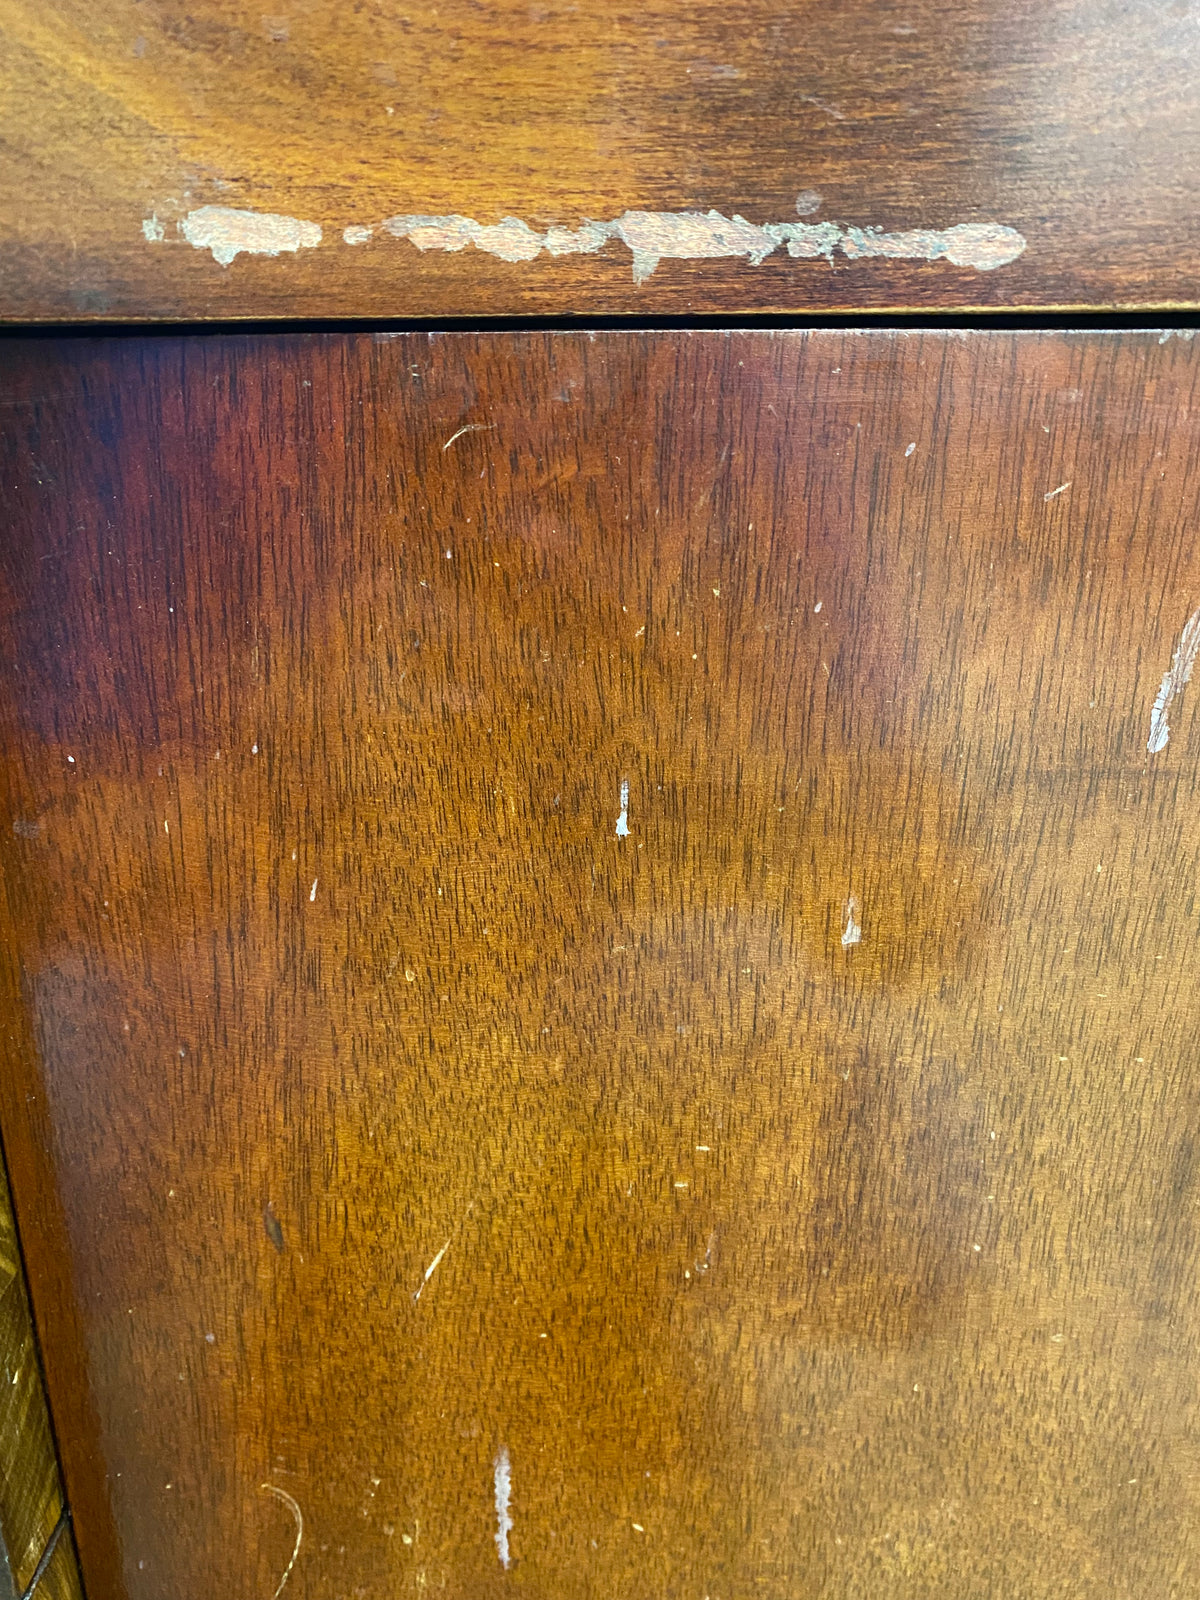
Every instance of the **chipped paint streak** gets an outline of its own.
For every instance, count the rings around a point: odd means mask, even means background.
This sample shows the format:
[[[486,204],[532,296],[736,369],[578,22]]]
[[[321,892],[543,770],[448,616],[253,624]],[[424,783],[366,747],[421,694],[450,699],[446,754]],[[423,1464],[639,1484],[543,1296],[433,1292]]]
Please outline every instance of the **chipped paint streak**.
[[[741,258],[755,266],[782,248],[794,259],[830,259],[838,251],[852,261],[873,258],[937,261],[988,272],[1012,262],[1025,250],[1026,240],[1014,228],[994,223],[959,224],[944,230],[918,229],[893,232],[827,222],[754,223],[736,213],[729,217],[717,211],[655,212],[631,209],[609,222],[586,220],[577,227],[554,226],[542,233],[512,215],[487,225],[465,215],[400,214],[373,226],[354,224],[342,228],[342,241],[348,246],[366,245],[378,232],[408,241],[419,250],[458,253],[470,246],[510,263],[529,262],[544,252],[553,257],[595,253],[615,239],[631,252],[634,281],[643,284],[663,260],[702,260]],[[241,253],[275,256],[317,246],[323,236],[319,225],[283,215],[206,205],[189,213],[177,226],[181,236],[198,249],[208,249],[223,267]],[[147,242],[162,242],[164,227],[154,214],[141,223]],[[811,209],[811,197],[801,196],[805,209]]]
[[[181,235],[197,249],[208,249],[219,264],[228,267],[239,253],[275,256],[317,246],[322,238],[322,229],[316,224],[282,215],[218,206],[205,206],[189,213],[179,225]]]
[[[494,1537],[500,1562],[505,1571],[510,1567],[509,1535],[514,1525],[510,1512],[511,1488],[511,1464],[507,1447],[501,1446],[494,1460],[494,1498],[497,1527]]]
[[[1168,712],[1173,702],[1189,681],[1200,646],[1200,608],[1190,616],[1184,627],[1170,667],[1164,676],[1152,709],[1150,733],[1146,749],[1152,754],[1157,754],[1165,748],[1169,740]]]
[[[841,936],[841,945],[845,949],[858,945],[862,939],[862,929],[858,919],[860,907],[855,895],[850,895],[845,908],[846,924]]]
[[[420,251],[436,250],[459,252],[470,244],[505,261],[516,262],[535,259],[544,246],[544,237],[536,233],[523,221],[509,217],[494,225],[482,225],[463,215],[443,216],[397,216],[384,221],[382,229],[395,237],[408,237]]]
[[[576,230],[555,226],[542,235],[514,216],[488,226],[463,215],[396,215],[381,223],[383,231],[395,238],[408,239],[419,251],[459,252],[471,246],[513,263],[535,259],[543,250],[553,256],[598,252],[610,238],[621,241],[632,253],[634,282],[643,283],[662,260],[741,258],[756,266],[782,246],[796,259],[830,258],[836,249],[852,260],[874,257],[947,262],[988,272],[1015,260],[1027,246],[1024,237],[1013,228],[994,223],[960,224],[945,230],[918,229],[893,233],[835,224],[795,222],[756,224],[735,213],[731,218],[713,210],[706,213],[629,211],[611,222],[586,221]],[[357,226],[343,231],[346,243],[365,242],[373,230]]]
[[[1010,227],[994,224],[961,224],[942,231],[921,229],[892,233],[869,229],[847,228],[841,243],[842,252],[853,260],[863,257],[882,257],[933,260],[944,259],[955,265],[970,267],[982,271],[990,271],[1007,264],[1021,254],[1025,247],[1024,237]]]

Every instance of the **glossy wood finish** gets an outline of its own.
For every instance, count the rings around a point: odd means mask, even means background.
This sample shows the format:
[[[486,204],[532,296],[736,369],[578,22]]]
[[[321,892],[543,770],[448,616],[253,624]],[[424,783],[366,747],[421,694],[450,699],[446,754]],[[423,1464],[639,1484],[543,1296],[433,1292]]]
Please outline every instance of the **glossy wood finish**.
[[[806,3],[567,5],[555,0],[390,0],[356,7],[315,0],[263,9],[228,0],[6,0],[0,12],[0,317],[34,319],[576,315],[1019,306],[1132,306],[1200,303],[1200,36],[1196,0],[1053,0]],[[508,262],[476,250],[428,253],[378,233],[365,246],[342,243],[344,227],[372,227],[397,214],[463,214],[488,226],[514,215],[538,231],[640,211],[739,214],[756,224],[796,222],[798,193],[812,219],[893,230],[990,223],[1015,227],[1028,242],[1021,259],[997,271],[897,260],[792,260],[781,249],[756,268],[734,259],[665,261],[645,285],[633,284],[628,250],[614,242],[597,254]],[[179,221],[209,204],[283,215],[321,226],[322,246],[272,258],[241,255],[226,269],[179,237]]]
[[[1184,1597],[1200,1585],[1197,1088],[1200,685],[1176,698],[1167,748],[1147,754],[1151,707],[1200,590],[1200,345],[1171,335],[923,334],[292,337],[7,343],[3,359],[4,1128],[90,1600],[270,1599],[300,1540],[286,1595],[853,1597]],[[510,1568],[500,1565],[493,1476],[502,1449],[511,1463]]]
[[[7,1184],[0,1168],[0,1540],[4,1541],[0,1557],[0,1594],[6,1583],[19,1594],[26,1593],[63,1511],[61,1482],[52,1437]]]

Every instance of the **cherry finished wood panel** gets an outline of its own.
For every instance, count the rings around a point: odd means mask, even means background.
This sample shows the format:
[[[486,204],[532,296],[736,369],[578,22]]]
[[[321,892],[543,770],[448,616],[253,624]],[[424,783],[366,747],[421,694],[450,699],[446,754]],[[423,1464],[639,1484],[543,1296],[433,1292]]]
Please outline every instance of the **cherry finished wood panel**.
[[[1196,0],[851,0],[783,6],[767,1],[572,5],[559,0],[380,0],[353,6],[322,0],[273,0],[271,9],[224,0],[5,0],[0,15],[0,318],[48,320],[639,314],[908,308],[1197,305],[1200,276],[1200,11]],[[641,212],[740,215],[753,224],[795,224],[802,220],[889,232],[989,224],[1015,229],[1027,243],[1019,259],[987,272],[945,260],[791,258],[782,245],[756,267],[743,258],[669,259],[635,285],[629,248],[612,238],[598,252],[506,261],[478,247],[423,251],[379,227],[393,216],[465,217],[487,228],[514,217],[538,235]],[[321,244],[297,249],[299,232],[269,233],[282,255],[241,255],[224,267],[179,230],[211,206],[308,223]],[[344,243],[344,229],[374,230],[367,243]]]
[[[90,1600],[295,1596],[926,1597],[1186,1597],[1200,1586],[1198,1425],[1200,685],[1179,688],[1150,754],[1151,712],[1200,593],[1200,346],[1185,335],[858,333],[76,339],[3,345],[3,1128]]]

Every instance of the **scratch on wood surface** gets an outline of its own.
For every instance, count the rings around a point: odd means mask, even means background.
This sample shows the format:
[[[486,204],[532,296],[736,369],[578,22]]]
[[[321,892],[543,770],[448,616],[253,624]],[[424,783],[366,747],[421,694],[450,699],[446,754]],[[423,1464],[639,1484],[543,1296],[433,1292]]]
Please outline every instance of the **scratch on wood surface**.
[[[847,901],[845,909],[846,922],[841,937],[841,944],[844,949],[859,944],[862,938],[862,929],[858,920],[859,910],[859,904],[855,896],[851,894]]]
[[[1173,702],[1189,681],[1197,654],[1200,649],[1200,608],[1190,616],[1184,627],[1170,667],[1163,677],[1159,691],[1152,708],[1150,732],[1147,748],[1152,755],[1161,752],[1169,741],[1168,713]]]
[[[446,1241],[430,1263],[426,1270],[421,1283],[412,1295],[414,1304],[419,1300],[424,1288],[436,1270],[446,1253],[452,1240],[453,1234]]]
[[[494,1536],[500,1562],[505,1571],[510,1567],[509,1534],[514,1526],[510,1512],[511,1484],[511,1464],[508,1449],[501,1445],[494,1460],[494,1493],[497,1528]]]
[[[287,1491],[270,1483],[262,1483],[261,1489],[272,1494],[282,1501],[291,1511],[296,1523],[296,1537],[293,1552],[274,1593],[272,1600],[277,1600],[288,1581],[302,1545],[304,1526],[303,1514],[298,1503]]]
[[[272,1204],[268,1201],[264,1207],[263,1213],[264,1229],[269,1240],[278,1253],[283,1253],[285,1246],[281,1223],[275,1214]]]
[[[487,424],[475,423],[462,426],[445,441],[442,446],[443,453],[462,436],[475,432],[490,431],[495,428],[495,424]]]

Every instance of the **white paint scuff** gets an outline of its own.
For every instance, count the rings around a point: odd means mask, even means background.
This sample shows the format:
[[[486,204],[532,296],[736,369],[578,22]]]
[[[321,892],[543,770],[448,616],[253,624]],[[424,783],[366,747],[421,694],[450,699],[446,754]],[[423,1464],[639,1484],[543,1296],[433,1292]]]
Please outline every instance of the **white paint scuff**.
[[[841,937],[841,944],[844,949],[860,944],[862,937],[862,930],[858,918],[860,908],[856,896],[852,895],[848,899],[845,910],[846,922]]]
[[[414,1303],[418,1302],[423,1291],[445,1255],[452,1240],[453,1234],[444,1244],[430,1263],[425,1272],[421,1283],[411,1297]]]
[[[322,229],[317,224],[278,214],[209,205],[190,212],[179,225],[181,235],[197,249],[208,249],[219,264],[226,267],[241,253],[276,256],[318,246],[322,238]]]
[[[443,453],[460,438],[471,433],[494,430],[495,424],[487,424],[475,423],[463,425],[444,442],[442,446]],[[451,552],[446,552],[448,559]]]
[[[620,785],[620,813],[616,822],[616,836],[621,838],[628,837],[630,832],[628,820],[629,792],[630,787],[628,779],[622,779]]]
[[[1027,246],[1017,229],[998,223],[961,223],[945,229],[913,229],[890,232],[882,228],[796,220],[757,224],[736,213],[728,216],[716,210],[668,212],[629,210],[609,221],[584,220],[578,227],[553,226],[541,232],[519,218],[508,216],[495,223],[483,223],[462,214],[397,214],[376,225],[352,224],[342,228],[341,239],[348,246],[365,245],[379,232],[408,241],[421,251],[460,252],[470,246],[510,263],[532,261],[544,252],[551,257],[595,253],[615,239],[631,251],[634,282],[645,283],[662,260],[742,258],[755,266],[782,248],[794,259],[832,259],[836,250],[849,259],[884,258],[946,262],[980,271],[992,271],[1015,260]],[[209,204],[191,212],[177,225],[180,235],[198,249],[208,249],[223,267],[241,253],[275,256],[317,246],[322,240],[321,226],[289,216]],[[152,243],[164,240],[164,226],[154,213],[142,222],[143,236]]]
[[[504,1569],[508,1571],[510,1564],[509,1535],[514,1527],[510,1511],[511,1487],[511,1464],[508,1449],[502,1445],[498,1451],[494,1463],[494,1494],[497,1528],[494,1536],[500,1562]]]
[[[287,1491],[270,1483],[262,1483],[261,1489],[272,1494],[284,1503],[291,1511],[296,1524],[296,1537],[292,1554],[271,1600],[277,1600],[288,1581],[301,1548],[304,1529],[304,1518],[299,1504]]]
[[[1027,246],[1018,230],[996,223],[959,224],[944,230],[920,229],[895,232],[820,222],[753,223],[736,213],[728,217],[719,212],[655,212],[630,210],[610,222],[585,221],[577,228],[553,227],[540,234],[519,218],[507,217],[495,224],[482,224],[465,215],[400,214],[385,220],[380,229],[393,237],[407,239],[420,251],[459,252],[471,246],[509,262],[533,261],[543,250],[551,256],[597,252],[611,239],[617,239],[632,252],[634,281],[642,284],[663,259],[710,259],[742,257],[755,266],[783,246],[791,257],[801,259],[831,258],[836,249],[851,259],[878,257],[946,262],[988,272],[1015,260]],[[364,242],[373,230],[358,228],[343,231],[346,243]]]
[[[1190,616],[1184,627],[1170,667],[1163,677],[1159,691],[1152,708],[1150,733],[1146,749],[1152,754],[1160,753],[1169,742],[1168,710],[1189,681],[1200,645],[1200,608]]]

